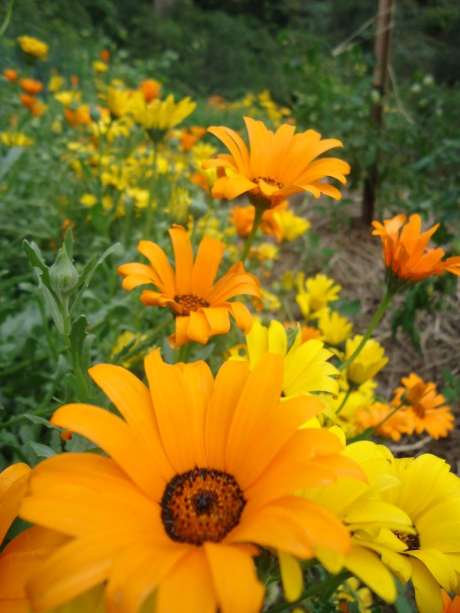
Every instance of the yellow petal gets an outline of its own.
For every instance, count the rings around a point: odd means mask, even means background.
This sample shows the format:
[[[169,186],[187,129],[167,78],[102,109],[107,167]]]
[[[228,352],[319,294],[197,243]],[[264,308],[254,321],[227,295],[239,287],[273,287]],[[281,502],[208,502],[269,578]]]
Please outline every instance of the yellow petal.
[[[292,602],[298,599],[302,593],[303,585],[303,578],[302,569],[299,561],[290,554],[279,551],[278,556],[282,583],[285,597],[288,602]]]

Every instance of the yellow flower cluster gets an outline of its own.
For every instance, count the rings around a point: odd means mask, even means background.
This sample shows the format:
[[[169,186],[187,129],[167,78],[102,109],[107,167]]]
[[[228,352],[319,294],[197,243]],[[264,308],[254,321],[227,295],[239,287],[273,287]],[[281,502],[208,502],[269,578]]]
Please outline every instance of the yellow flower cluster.
[[[17,38],[18,43],[23,52],[27,54],[42,60],[46,59],[48,54],[49,48],[47,44],[40,40],[30,36],[24,35]]]

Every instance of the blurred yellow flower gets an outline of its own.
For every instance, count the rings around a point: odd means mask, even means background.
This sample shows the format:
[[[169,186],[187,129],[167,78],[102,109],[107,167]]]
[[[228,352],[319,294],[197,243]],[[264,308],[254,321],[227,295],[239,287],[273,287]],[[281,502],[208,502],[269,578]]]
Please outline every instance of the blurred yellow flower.
[[[95,60],[92,64],[93,69],[96,73],[100,73],[101,74],[107,72],[108,68],[108,65],[104,62],[99,60]]]
[[[17,40],[20,47],[24,53],[43,60],[47,58],[49,48],[47,44],[40,40],[30,36],[25,35],[17,37]]]
[[[34,141],[22,132],[0,132],[0,144],[4,145],[8,147],[28,147],[32,145]]]
[[[372,378],[388,363],[388,359],[385,355],[383,347],[375,339],[368,339],[360,352],[354,359],[352,363],[347,366],[347,376],[350,381],[359,385]],[[346,341],[345,361],[350,358],[355,350],[361,342],[363,338],[360,334]]]
[[[141,92],[135,92],[131,97],[129,103],[129,111],[134,120],[137,124],[141,125],[155,136],[159,136],[168,130],[176,126],[194,111],[196,103],[187,97],[175,103],[173,95],[169,95],[165,100],[155,99],[148,103]]]
[[[307,318],[316,316],[318,312],[327,307],[330,302],[336,301],[342,288],[331,278],[319,272],[316,276],[308,278],[305,282],[305,284],[301,283],[296,298],[297,303],[303,316]]]
[[[279,248],[272,243],[265,242],[251,248],[250,257],[256,258],[261,261],[272,261],[277,259],[279,252]]]
[[[64,91],[59,91],[54,94],[54,98],[59,102],[65,106],[69,106],[73,104],[79,103],[81,99],[81,93],[76,90],[62,90]]]
[[[328,308],[325,308],[318,312],[318,325],[325,341],[332,345],[340,345],[350,336],[352,329],[352,325],[350,321],[336,311],[333,311]]]
[[[86,193],[82,195],[80,199],[80,203],[85,207],[89,208],[94,206],[97,202],[97,197],[90,193]]]
[[[310,229],[311,225],[307,219],[296,215],[288,209],[275,210],[273,214],[275,221],[279,228],[280,240],[292,241],[306,233]]]
[[[60,91],[63,87],[65,83],[65,79],[56,72],[52,74],[48,83],[48,90],[53,93]]]

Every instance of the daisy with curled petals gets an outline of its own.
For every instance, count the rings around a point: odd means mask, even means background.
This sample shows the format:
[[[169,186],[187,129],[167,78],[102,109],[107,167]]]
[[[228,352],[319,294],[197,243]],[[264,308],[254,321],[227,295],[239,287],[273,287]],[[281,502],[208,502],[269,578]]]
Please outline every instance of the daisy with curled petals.
[[[230,329],[230,314],[234,318],[239,328],[246,332],[251,328],[252,317],[246,306],[240,302],[229,302],[234,296],[243,294],[259,297],[260,293],[258,282],[254,276],[247,273],[241,263],[237,263],[214,284],[214,280],[223,256],[224,244],[219,240],[205,236],[201,242],[195,260],[193,256],[192,245],[188,234],[182,226],[173,226],[169,232],[173,246],[175,261],[175,270],[173,270],[164,251],[156,244],[150,241],[140,241],[138,249],[149,260],[150,265],[135,263],[124,264],[118,268],[119,274],[123,276],[123,289],[131,290],[139,286],[149,284],[155,285],[158,291],[144,290],[141,295],[141,300],[144,304],[169,308],[176,316],[175,333],[171,340],[174,345],[178,347],[190,341],[206,344],[211,336],[228,333]]]
[[[413,372],[410,375],[401,379],[402,386],[398,387],[395,392],[392,404],[396,407],[403,405],[403,408],[410,413],[413,423],[413,430],[418,434],[425,432],[435,439],[446,437],[450,431],[454,429],[454,417],[450,408],[446,403],[445,397],[441,394],[437,392],[436,385],[432,382],[426,382],[420,377]]]
[[[267,129],[263,122],[246,117],[244,118],[249,138],[249,149],[238,133],[227,127],[211,127],[207,130],[218,138],[227,148],[230,154],[221,154],[215,159],[204,162],[204,168],[214,167],[218,169],[220,176],[214,184],[212,192],[215,198],[233,199],[247,193],[253,203],[263,208],[274,206],[287,197],[293,194],[307,191],[317,198],[323,193],[337,200],[341,199],[341,193],[337,188],[323,181],[328,176],[344,184],[351,169],[346,162],[337,158],[318,158],[329,149],[343,146],[339,139],[322,139],[318,132],[311,130],[295,134],[295,127],[288,124],[281,125],[276,132]]]
[[[341,441],[328,431],[298,428],[321,409],[318,399],[307,397],[285,400],[281,408],[282,357],[268,354],[252,372],[245,362],[227,361],[214,378],[204,361],[166,365],[156,349],[144,359],[149,388],[128,371],[114,365],[99,365],[90,369],[90,375],[115,404],[121,416],[91,405],[71,404],[59,408],[51,422],[86,437],[108,454],[66,453],[47,459],[34,469],[30,482],[30,493],[22,502],[21,517],[69,536],[70,541],[46,560],[27,584],[36,612],[58,605],[98,585],[104,585],[107,609],[114,613],[137,613],[150,594],[155,594],[155,613],[216,613],[255,613],[262,609],[264,590],[256,575],[253,559],[261,547],[285,551],[303,559],[313,557],[318,548],[346,553],[350,538],[339,520],[320,506],[292,494],[301,488],[334,481],[337,477],[363,478],[362,469],[343,455]]]
[[[411,215],[408,220],[405,215],[401,214],[381,223],[375,220],[372,224],[374,228],[373,235],[380,237],[383,246],[385,266],[395,277],[408,282],[416,282],[431,276],[444,274],[446,271],[460,276],[460,256],[451,257],[443,260],[445,251],[441,248],[428,248],[429,240],[439,227],[439,223],[422,233],[421,231],[421,217],[417,214]]]

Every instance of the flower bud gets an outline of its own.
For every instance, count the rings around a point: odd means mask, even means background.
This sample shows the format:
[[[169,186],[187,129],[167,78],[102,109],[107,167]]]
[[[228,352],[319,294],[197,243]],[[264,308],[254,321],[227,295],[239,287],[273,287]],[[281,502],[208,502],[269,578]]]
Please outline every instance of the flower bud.
[[[78,282],[79,276],[78,272],[64,248],[61,248],[54,263],[49,270],[49,274],[52,288],[56,293],[65,295],[70,293],[76,286]]]

